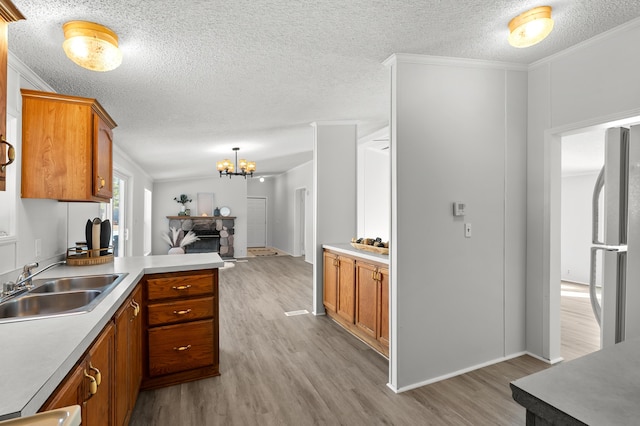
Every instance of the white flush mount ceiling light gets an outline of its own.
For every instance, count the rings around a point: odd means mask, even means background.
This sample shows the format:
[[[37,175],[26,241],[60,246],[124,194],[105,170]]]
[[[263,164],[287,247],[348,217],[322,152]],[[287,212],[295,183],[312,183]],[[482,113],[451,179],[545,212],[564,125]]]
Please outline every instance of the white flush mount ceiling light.
[[[253,174],[256,170],[256,163],[253,161],[248,161],[244,159],[240,159],[238,162],[238,152],[240,148],[236,148],[238,147],[232,149],[235,151],[235,163],[231,162],[228,158],[217,162],[217,169],[220,173],[220,177],[225,176],[229,176],[230,179],[232,175],[233,176],[243,176],[246,180],[246,176],[253,177]],[[234,171],[240,169],[239,173]]]
[[[510,33],[508,39],[509,43],[513,46],[519,48],[525,48],[537,44],[549,35],[553,29],[554,22],[551,16],[552,6],[540,6],[527,11],[512,19],[508,25]]]
[[[93,71],[109,71],[118,67],[122,61],[122,53],[118,47],[118,36],[110,29],[102,25],[85,21],[70,21],[63,25],[65,40],[63,44],[63,48],[68,58],[80,66]]]

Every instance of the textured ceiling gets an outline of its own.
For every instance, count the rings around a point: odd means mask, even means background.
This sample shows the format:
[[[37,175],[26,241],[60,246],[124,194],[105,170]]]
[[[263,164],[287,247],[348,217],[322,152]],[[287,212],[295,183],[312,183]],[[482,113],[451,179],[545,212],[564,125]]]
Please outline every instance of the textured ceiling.
[[[362,135],[387,124],[389,107],[389,75],[382,62],[393,53],[410,53],[501,61],[529,64],[640,16],[640,0],[555,0],[550,2],[501,0],[420,0],[327,0],[317,1],[255,0],[177,1],[159,0],[13,0],[27,20],[9,25],[9,49],[60,93],[97,98],[118,124],[114,142],[156,180],[211,175],[216,160],[232,155],[231,147],[239,146],[243,157],[258,161],[258,174],[276,174],[312,158],[312,121],[359,120]],[[63,41],[62,24],[70,20],[88,20],[106,25],[118,33],[125,60],[119,68],[105,74],[81,69],[66,58],[61,47]],[[513,49],[506,41],[508,20],[526,10],[547,3],[554,8],[555,29],[548,39],[528,49]]]

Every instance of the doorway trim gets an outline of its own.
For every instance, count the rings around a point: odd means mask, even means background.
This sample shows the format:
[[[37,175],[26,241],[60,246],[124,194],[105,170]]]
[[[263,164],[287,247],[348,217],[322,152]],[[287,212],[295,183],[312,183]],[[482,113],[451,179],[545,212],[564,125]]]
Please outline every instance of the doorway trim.
[[[306,256],[306,230],[307,226],[306,221],[307,197],[307,187],[299,187],[294,190],[294,220],[293,245],[292,256]]]
[[[561,243],[560,239],[561,225],[561,137],[583,132],[612,127],[627,126],[640,121],[640,109],[628,111],[548,129],[544,132],[544,149],[545,153],[544,176],[544,200],[545,208],[543,214],[543,280],[542,284],[543,296],[542,316],[543,324],[543,357],[553,364],[564,360],[561,356],[560,313],[561,268],[560,264],[561,256]],[[529,287],[535,283],[527,283]]]

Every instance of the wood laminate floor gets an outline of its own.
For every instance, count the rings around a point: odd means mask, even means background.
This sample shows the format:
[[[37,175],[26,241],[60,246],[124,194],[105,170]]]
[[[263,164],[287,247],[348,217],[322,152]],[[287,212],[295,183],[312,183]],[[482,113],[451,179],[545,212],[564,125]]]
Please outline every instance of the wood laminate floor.
[[[309,315],[285,316],[283,312],[305,310],[311,311],[312,289],[312,267],[299,258],[273,256],[266,258],[253,258],[234,267],[220,271],[220,362],[221,376],[141,393],[132,416],[131,425],[429,425],[525,425],[525,410],[511,399],[509,382],[550,366],[527,355],[401,394],[396,394],[388,388],[388,361],[326,317]]]
[[[600,329],[595,319],[591,306],[589,296],[589,287],[585,285],[567,282],[561,282],[561,354],[565,361],[568,361],[580,357],[600,349]]]

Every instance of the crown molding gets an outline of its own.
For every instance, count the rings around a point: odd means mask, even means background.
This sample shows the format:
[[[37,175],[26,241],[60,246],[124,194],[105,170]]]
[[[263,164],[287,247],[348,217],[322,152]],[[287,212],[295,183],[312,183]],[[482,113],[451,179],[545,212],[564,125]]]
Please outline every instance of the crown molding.
[[[8,53],[8,60],[7,65],[13,69],[20,74],[20,78],[27,81],[34,87],[38,90],[42,91],[51,92],[55,93],[56,91],[45,81],[40,77],[30,68],[25,64],[14,54],[9,50]]]
[[[396,53],[384,60],[382,64],[388,67],[402,63],[429,65],[466,67],[469,68],[497,69],[503,70],[528,71],[528,65],[514,63],[460,58],[435,56],[415,54]]]
[[[8,23],[26,19],[22,14],[12,2],[8,0],[0,0],[0,16],[4,21]]]
[[[318,121],[312,122],[311,121],[310,126],[315,127],[323,126],[330,125],[328,126],[343,125],[357,125],[361,123],[361,121],[359,120],[336,120],[334,121]]]
[[[553,62],[558,59],[572,54],[583,49],[585,49],[601,41],[615,36],[634,28],[640,27],[640,17],[638,17],[586,40],[569,47],[566,49],[554,54],[529,64],[528,69],[530,70],[535,69]]]

